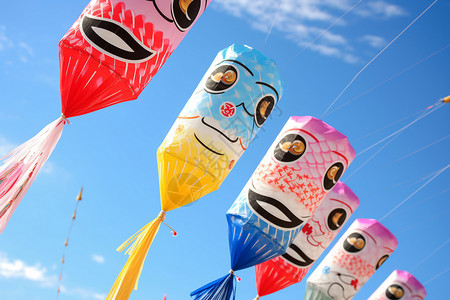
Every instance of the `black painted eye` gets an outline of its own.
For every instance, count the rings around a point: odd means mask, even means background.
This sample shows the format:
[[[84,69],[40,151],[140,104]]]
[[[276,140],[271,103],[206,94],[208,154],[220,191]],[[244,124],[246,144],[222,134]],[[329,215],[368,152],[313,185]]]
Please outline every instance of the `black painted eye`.
[[[381,257],[379,261],[378,261],[375,269],[377,270],[389,257],[389,255],[385,255]]]
[[[365,238],[360,234],[355,232],[349,235],[344,242],[343,247],[347,252],[355,253],[359,252],[365,248],[366,242]]]
[[[337,182],[338,182],[344,171],[344,165],[340,162],[336,162],[338,163],[333,164],[327,171],[324,177],[324,181],[323,182],[325,190],[331,190]]]
[[[316,261],[311,259],[297,246],[293,242],[289,247],[286,253],[282,255],[283,258],[294,265],[299,267],[304,268],[311,265]]]
[[[99,51],[107,55],[120,60],[128,62],[136,63],[145,61],[151,58],[155,53],[153,50],[147,47],[133,35],[131,31],[126,27],[118,22],[112,20],[100,18],[88,15],[84,15],[80,26],[83,37],[95,48]]]
[[[185,31],[190,28],[196,20],[199,15],[201,7],[201,0],[173,0],[172,3],[171,8],[173,19],[177,27],[181,31]]]
[[[280,140],[275,148],[274,152],[274,156],[278,161],[287,162],[291,162],[299,159],[306,151],[307,144],[304,138],[297,134],[287,134]]]
[[[387,288],[385,294],[388,299],[392,299],[396,300],[401,299],[404,295],[404,291],[402,287],[396,284],[393,284]]]
[[[345,210],[341,208],[336,208],[338,209],[335,209],[329,214],[327,222],[328,224],[329,229],[333,231],[338,230],[344,223],[346,219],[347,214]]]
[[[255,121],[257,126],[260,127],[264,124],[267,119],[272,111],[275,105],[275,99],[272,95],[267,95],[260,99],[257,104],[255,111]]]
[[[237,83],[239,75],[237,70],[234,66],[230,65],[221,65],[215,69],[207,79],[206,81],[205,88],[207,92],[215,94],[218,93],[222,93],[230,89]]]

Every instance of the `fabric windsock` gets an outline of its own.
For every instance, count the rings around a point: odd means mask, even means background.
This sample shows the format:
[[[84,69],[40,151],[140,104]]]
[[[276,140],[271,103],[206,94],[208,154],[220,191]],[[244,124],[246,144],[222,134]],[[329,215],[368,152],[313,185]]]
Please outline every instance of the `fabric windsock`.
[[[162,210],[157,218],[145,226],[121,246],[117,249],[120,251],[131,245],[127,253],[131,255],[109,293],[107,299],[124,299],[130,295],[132,289],[136,287],[148,250],[168,211],[184,206],[218,189],[250,144],[260,129],[266,122],[282,95],[282,83],[275,62],[249,46],[235,44],[219,52],[157,151],[157,159],[159,174],[161,205]]]
[[[228,228],[231,257],[231,269],[230,274],[193,292],[191,296],[195,299],[227,299],[234,298],[234,272],[246,268],[260,264],[284,253],[302,229],[305,224],[327,194],[335,185],[355,156],[355,152],[345,136],[327,124],[313,117],[291,117],[288,121],[227,213]]]
[[[427,294],[425,289],[423,285],[411,274],[405,271],[399,270],[394,270],[391,274],[382,284],[368,299],[371,300],[424,300]]]
[[[85,114],[126,101],[136,99],[153,77],[159,70],[211,1],[205,0],[155,0],[151,1],[137,0],[92,0],[59,43],[59,59],[62,114],[59,118],[47,126],[37,135],[14,150],[4,158],[0,158],[0,233],[3,231],[14,211],[26,193],[39,171],[51,154],[59,140],[68,118]]]
[[[398,245],[398,241],[392,233],[378,221],[371,219],[356,219],[329,253],[323,260],[310,276],[307,281],[307,285],[304,300],[347,300],[352,299],[375,272],[388,258]]]
[[[255,268],[257,295],[257,299],[285,288],[293,284],[298,283],[304,278],[315,262],[334,239],[358,206],[359,206],[359,199],[347,185],[341,182],[338,182],[303,227],[302,230],[294,241],[288,248],[286,253],[271,260],[258,265]]]

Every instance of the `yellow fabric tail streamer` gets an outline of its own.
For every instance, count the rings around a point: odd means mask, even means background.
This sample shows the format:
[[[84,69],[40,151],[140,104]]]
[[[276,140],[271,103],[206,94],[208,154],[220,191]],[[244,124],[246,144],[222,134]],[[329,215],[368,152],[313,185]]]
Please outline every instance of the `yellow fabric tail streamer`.
[[[159,230],[161,223],[164,222],[165,216],[165,212],[161,211],[157,218],[143,227],[126,241],[121,246],[117,248],[117,251],[121,252],[129,246],[130,246],[124,253],[130,255],[125,265],[117,278],[106,299],[107,300],[112,300],[114,299],[121,300],[129,298],[133,289],[137,289],[139,280],[148,251],[155,237]]]

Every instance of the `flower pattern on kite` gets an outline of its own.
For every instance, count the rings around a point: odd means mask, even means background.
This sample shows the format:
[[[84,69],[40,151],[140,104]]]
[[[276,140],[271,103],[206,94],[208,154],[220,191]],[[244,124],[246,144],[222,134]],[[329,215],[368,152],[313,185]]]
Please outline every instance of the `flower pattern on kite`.
[[[348,300],[353,298],[361,288],[394,251],[398,244],[398,242],[394,235],[379,222],[371,219],[356,219],[329,253],[310,276],[307,281],[307,286],[305,296],[305,300],[326,300],[330,299],[341,300]]]
[[[227,213],[228,229],[232,271],[226,276],[195,291],[190,295],[197,299],[229,299],[234,297],[234,280],[232,280],[235,271],[260,264],[286,252],[287,248],[294,240],[319,204],[334,185],[354,158],[355,154],[346,137],[327,124],[313,117],[291,117],[288,121]]]
[[[271,260],[255,266],[256,284],[258,296],[265,296],[285,288],[302,280],[318,258],[334,239],[359,204],[358,198],[351,190],[348,186],[339,181],[322,202],[319,207],[313,214],[294,241],[288,248],[286,253]]]
[[[368,299],[369,300],[424,300],[427,294],[425,289],[423,285],[411,274],[405,271],[399,270],[394,270],[391,274],[380,286]]]

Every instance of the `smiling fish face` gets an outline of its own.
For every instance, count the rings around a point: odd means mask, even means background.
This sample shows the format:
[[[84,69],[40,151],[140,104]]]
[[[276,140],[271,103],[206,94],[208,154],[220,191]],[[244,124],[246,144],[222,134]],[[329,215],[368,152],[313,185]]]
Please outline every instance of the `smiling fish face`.
[[[274,62],[248,46],[232,45],[219,53],[211,66],[188,101],[158,150],[158,158],[160,169],[161,197],[172,203],[177,202],[176,206],[190,202],[218,188],[237,162],[269,115],[281,95],[281,82]],[[194,196],[191,188],[185,189],[185,196],[180,196],[179,191],[180,180],[184,177],[180,174],[189,174],[187,178],[191,178],[195,172],[197,188]],[[162,176],[180,178],[171,183]],[[169,199],[169,195],[178,195]],[[182,202],[174,199],[184,199]],[[176,194],[171,192],[177,190]]]
[[[288,121],[255,171],[251,180],[252,188],[255,193],[261,195],[253,201],[249,197],[249,207],[262,219],[278,229],[284,230],[297,227],[307,221],[325,197],[329,193],[353,159],[355,154],[346,137],[327,124],[313,117],[291,117]],[[289,226],[279,220],[284,218],[291,220]],[[285,211],[289,211],[292,215],[286,214]]]
[[[343,295],[335,299],[351,299],[375,272],[381,266],[397,247],[398,243],[394,235],[376,220],[366,219],[357,219],[344,234],[341,238],[308,279],[308,285],[313,285],[319,287],[325,292],[331,291],[336,292],[339,285],[339,292]]]
[[[231,155],[237,159],[242,155],[275,108],[276,104],[280,101],[282,93],[282,86],[278,71],[274,62],[250,47],[236,44],[220,51],[181,113],[179,118],[196,119],[198,126],[197,136],[210,152]],[[216,141],[222,142],[225,148],[220,149],[219,145],[215,145]]]
[[[425,289],[423,285],[411,274],[405,271],[399,270],[394,270],[390,275],[380,286],[368,299],[369,300],[424,300],[427,294]]]

